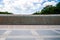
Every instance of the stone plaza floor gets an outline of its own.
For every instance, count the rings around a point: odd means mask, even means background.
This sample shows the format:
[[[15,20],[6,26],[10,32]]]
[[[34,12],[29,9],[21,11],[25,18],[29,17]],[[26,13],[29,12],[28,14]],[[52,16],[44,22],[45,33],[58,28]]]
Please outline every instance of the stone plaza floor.
[[[0,25],[0,40],[60,40],[60,25]]]

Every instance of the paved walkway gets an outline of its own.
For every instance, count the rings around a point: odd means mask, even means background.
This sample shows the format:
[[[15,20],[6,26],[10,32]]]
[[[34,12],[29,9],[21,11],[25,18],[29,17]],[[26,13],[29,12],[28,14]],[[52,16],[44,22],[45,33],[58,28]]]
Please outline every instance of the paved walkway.
[[[0,40],[60,40],[60,25],[0,25]]]

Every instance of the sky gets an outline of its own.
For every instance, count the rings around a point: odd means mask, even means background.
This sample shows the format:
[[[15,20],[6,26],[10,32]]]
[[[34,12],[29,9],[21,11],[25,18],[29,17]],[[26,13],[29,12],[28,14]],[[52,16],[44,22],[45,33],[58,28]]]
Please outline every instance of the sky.
[[[5,12],[5,11],[10,12],[14,14],[25,14],[23,15],[27,14],[25,15],[29,14],[28,15],[33,13],[37,11],[41,11],[45,6],[49,5],[53,5],[54,7],[59,1],[60,3],[60,0],[0,0],[0,11]]]

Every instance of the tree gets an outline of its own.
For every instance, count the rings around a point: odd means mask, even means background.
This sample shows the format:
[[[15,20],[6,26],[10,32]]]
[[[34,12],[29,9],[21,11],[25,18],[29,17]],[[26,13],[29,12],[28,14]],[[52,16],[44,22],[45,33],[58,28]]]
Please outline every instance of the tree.
[[[39,15],[40,14],[39,10],[38,12],[33,13],[33,15]]]
[[[0,12],[0,14],[11,14],[13,13],[4,12]]]
[[[60,2],[56,5],[56,9],[54,10],[56,14],[60,14]]]
[[[41,10],[41,14],[55,14],[54,10],[55,10],[56,7],[52,6],[53,5],[49,5],[45,7]]]
[[[56,6],[56,7],[60,8],[60,1]]]
[[[49,5],[45,7],[40,11],[42,12],[36,12],[32,14],[35,15],[39,14],[37,15],[42,14],[60,14],[60,2],[55,6]]]

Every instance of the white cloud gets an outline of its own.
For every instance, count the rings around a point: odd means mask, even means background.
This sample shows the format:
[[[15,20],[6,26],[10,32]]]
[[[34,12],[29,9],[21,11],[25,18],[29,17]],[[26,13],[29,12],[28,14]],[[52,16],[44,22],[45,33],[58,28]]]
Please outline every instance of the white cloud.
[[[48,2],[50,1],[46,2],[43,4],[43,8],[44,7],[48,5],[53,5],[54,6],[58,3],[54,1]]]
[[[8,11],[8,12],[11,12],[15,14],[19,14],[20,13],[20,14],[25,14],[26,13],[26,14],[30,14],[38,10],[41,10],[43,8],[43,6],[46,6],[46,5],[55,5],[56,3],[55,1],[51,1],[50,3],[48,0],[3,0],[4,5],[2,9],[2,5],[0,5],[0,9],[1,11]],[[46,1],[45,3],[42,2]],[[43,3],[43,4],[42,3]],[[42,5],[41,4],[42,4]]]

